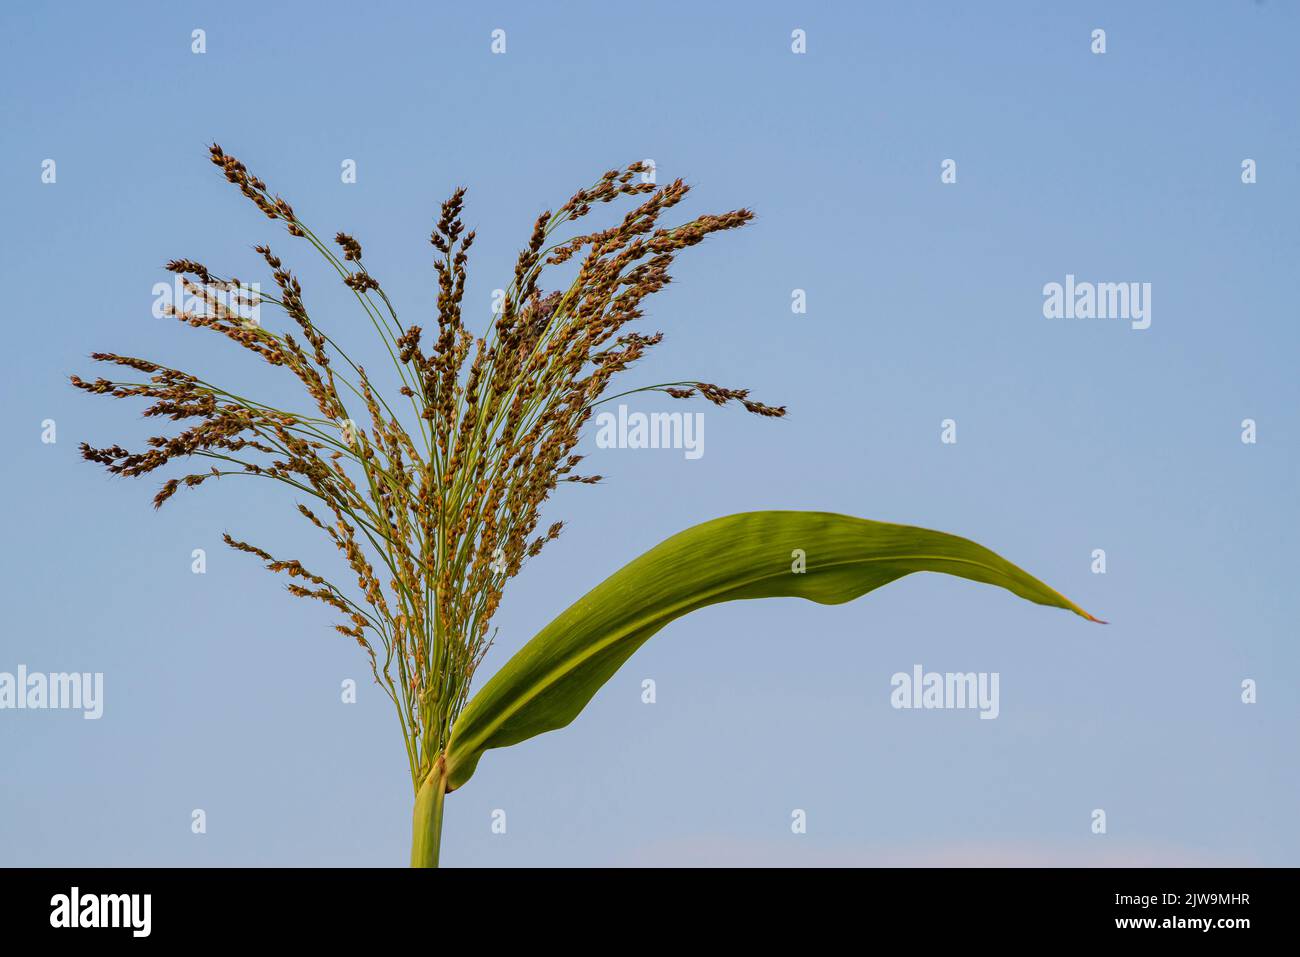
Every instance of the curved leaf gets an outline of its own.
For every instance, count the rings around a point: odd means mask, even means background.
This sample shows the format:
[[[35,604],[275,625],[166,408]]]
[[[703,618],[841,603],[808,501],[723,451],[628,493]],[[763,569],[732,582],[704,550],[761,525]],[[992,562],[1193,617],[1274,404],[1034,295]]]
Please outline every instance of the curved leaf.
[[[740,599],[793,596],[825,604],[843,603],[916,571],[940,572],[998,586],[1032,602],[1067,609],[1093,622],[1098,620],[1021,569],[973,541],[935,531],[820,512],[768,511],[738,514],[710,521],[679,533],[632,561],[581,598],[526,644],[470,701],[456,722],[445,756],[449,791],[469,780],[484,750],[507,746],[570,723],[600,688],[642,643],[674,619],[706,605]],[[806,571],[793,571],[796,549],[806,555]]]

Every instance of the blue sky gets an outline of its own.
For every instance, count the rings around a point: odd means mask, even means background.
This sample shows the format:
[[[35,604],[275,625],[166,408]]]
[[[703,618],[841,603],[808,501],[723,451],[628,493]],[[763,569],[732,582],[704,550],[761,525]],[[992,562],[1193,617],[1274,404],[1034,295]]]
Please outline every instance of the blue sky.
[[[917,575],[842,607],[778,600],[711,607],[673,624],[640,650],[570,728],[485,756],[473,781],[447,800],[446,865],[698,863],[1300,863],[1296,620],[1297,416],[1297,11],[1289,3],[975,4],[264,4],[6,5],[0,256],[10,300],[3,364],[6,624],[0,631],[0,670],[104,672],[104,716],[0,710],[0,864],[383,865],[407,860],[411,794],[399,732],[357,649],[253,562],[222,547],[223,530],[301,558],[324,553],[277,486],[216,484],[152,510],[153,483],[113,480],[78,459],[77,443],[140,440],[138,410],[75,393],[65,376],[93,373],[92,350],[144,356],[282,397],[286,387],[232,346],[149,314],[166,259],[193,257],[216,271],[268,282],[250,246],[268,240],[300,275],[317,319],[368,355],[364,321],[312,254],[255,211],[205,160],[215,139],[283,194],[318,232],[350,231],[407,322],[431,322],[434,282],[427,236],[441,199],[463,184],[475,243],[466,313],[482,323],[535,217],[607,168],[646,158],[695,185],[688,213],[753,207],[756,223],[690,250],[643,322],[666,341],[628,383],[695,377],[741,386],[792,411],[776,423],[706,406],[706,453],[591,448],[606,484],[560,490],[547,512],[569,530],[511,586],[483,677],[592,584],[671,533],[714,516],[755,508],[816,508],[943,529],[983,542],[1113,623],[1103,628],[965,581]],[[998,672],[1001,715],[891,709],[890,677],[919,663],[928,670]],[[1042,286],[1070,274],[1087,281],[1152,283],[1152,325],[1044,319]],[[357,704],[339,702],[341,680],[359,680]],[[207,550],[207,574],[190,573],[192,549]],[[940,421],[957,421],[957,444],[940,443]],[[791,834],[791,810],[807,811],[807,834]],[[206,810],[208,833],[191,834],[192,809]],[[791,313],[791,290],[806,290],[807,314]],[[1241,703],[1242,680],[1258,682],[1258,703]],[[793,29],[807,31],[807,54],[790,52]],[[506,54],[490,53],[492,30],[506,30]],[[641,703],[642,679],[656,680],[657,703]],[[192,30],[206,30],[207,53],[191,53]],[[957,183],[940,183],[943,160],[956,160]],[[1107,551],[1107,574],[1090,571],[1095,548]],[[1095,28],[1106,30],[1106,53],[1089,52]],[[1245,158],[1257,161],[1257,183],[1240,181]],[[357,162],[357,183],[339,181],[345,159]],[[1107,811],[1107,834],[1091,833],[1096,808]],[[1257,442],[1240,441],[1244,418],[1256,420]]]

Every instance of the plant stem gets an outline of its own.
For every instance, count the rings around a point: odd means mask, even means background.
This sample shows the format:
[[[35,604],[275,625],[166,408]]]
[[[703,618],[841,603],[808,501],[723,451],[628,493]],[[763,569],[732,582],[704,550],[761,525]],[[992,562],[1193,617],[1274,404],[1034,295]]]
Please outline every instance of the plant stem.
[[[437,868],[438,864],[446,783],[444,758],[440,755],[417,792],[413,816],[413,833],[410,867]]]

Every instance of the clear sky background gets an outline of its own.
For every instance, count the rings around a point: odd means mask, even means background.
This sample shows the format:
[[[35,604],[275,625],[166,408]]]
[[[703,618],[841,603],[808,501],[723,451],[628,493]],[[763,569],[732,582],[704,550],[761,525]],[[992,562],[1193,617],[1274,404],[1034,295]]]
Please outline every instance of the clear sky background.
[[[229,481],[150,507],[156,482],[115,480],[78,459],[78,441],[139,443],[139,408],[74,392],[65,376],[96,373],[90,351],[142,355],[281,399],[290,390],[231,343],[149,314],[166,259],[194,257],[217,272],[270,282],[251,245],[268,240],[300,275],[316,320],[369,355],[365,321],[313,252],[256,212],[206,161],[213,139],[241,158],[321,233],[352,232],[407,322],[433,322],[430,231],[439,201],[463,183],[475,244],[466,313],[481,328],[536,215],[610,167],[646,158],[695,184],[688,213],[752,206],[758,221],[688,252],[643,324],[667,339],[627,384],[692,377],[741,386],[792,411],[780,422],[706,406],[705,452],[591,449],[605,485],[560,489],[546,513],[569,530],[511,585],[479,683],[553,616],[612,571],[673,532],[718,515],[761,507],[822,509],[949,530],[985,543],[1113,623],[1104,628],[963,580],[916,575],[843,607],[784,600],[714,606],[671,625],[637,653],[570,728],[485,756],[473,781],[447,800],[445,865],[1052,863],[1300,864],[1295,556],[1300,395],[1297,378],[1298,8],[1286,2],[972,4],[227,3],[3,5],[0,261],[7,295],[3,368],[4,615],[0,670],[104,672],[105,714],[0,711],[0,865],[391,865],[408,859],[411,792],[398,728],[357,647],[250,558],[223,548],[222,531],[337,571],[280,485]],[[1083,280],[1151,282],[1152,326],[1044,319],[1041,287],[1070,273]],[[920,663],[928,670],[999,672],[1001,715],[891,709],[890,676]],[[340,703],[341,680],[359,682],[359,703]],[[957,420],[958,444],[940,444],[944,418]],[[192,549],[207,549],[207,574],[191,574]],[[191,834],[192,809],[207,811],[207,834]],[[793,809],[807,811],[808,834],[791,834]],[[1106,29],[1107,53],[1090,53],[1092,29]],[[1258,443],[1242,444],[1242,419],[1257,420]],[[1244,158],[1258,162],[1258,183],[1240,182]],[[642,679],[657,681],[657,704],[641,703]],[[794,288],[807,290],[807,314],[791,314]],[[1258,704],[1240,702],[1246,678],[1258,681]],[[807,31],[807,54],[790,52],[793,29]],[[507,54],[489,52],[495,28],[506,30]],[[507,812],[507,834],[490,833],[493,810]],[[57,183],[41,183],[42,160],[57,161]],[[42,420],[57,421],[57,443],[41,443]],[[344,159],[357,162],[357,183],[339,182]],[[1090,572],[1095,548],[1106,549],[1107,574]],[[207,53],[191,53],[193,29],[206,30]],[[959,181],[939,182],[950,157]],[[1090,832],[1099,807],[1109,833]]]

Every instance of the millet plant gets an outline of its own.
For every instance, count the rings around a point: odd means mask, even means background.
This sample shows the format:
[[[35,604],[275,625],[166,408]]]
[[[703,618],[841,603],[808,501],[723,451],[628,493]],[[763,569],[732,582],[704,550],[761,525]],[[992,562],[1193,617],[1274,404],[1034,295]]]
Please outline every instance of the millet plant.
[[[601,476],[581,474],[575,448],[594,407],[608,399],[648,390],[780,418],[786,410],[752,400],[748,392],[691,379],[658,383],[608,395],[611,383],[662,340],[634,329],[646,297],[667,285],[675,256],[711,234],[743,226],[753,218],[747,209],[662,225],[690,188],[680,180],[657,187],[639,164],[611,171],[537,219],[498,309],[481,336],[471,331],[462,316],[468,254],[475,236],[462,227],[463,188],[443,203],[431,236],[437,277],[436,330],[402,322],[380,283],[366,267],[360,242],[341,231],[327,244],[237,159],[213,144],[210,161],[267,217],[313,247],[337,272],[390,356],[399,386],[387,395],[307,308],[299,282],[268,245],[254,247],[272,273],[274,292],[261,293],[190,260],[172,260],[165,268],[181,276],[188,301],[168,309],[181,322],[218,333],[296,378],[308,400],[300,410],[277,409],[217,383],[144,359],[97,352],[90,358],[137,374],[124,379],[70,377],[74,387],[96,394],[151,400],[143,415],[187,424],[176,434],[151,437],[142,451],[82,444],[83,457],[122,477],[148,475],[176,460],[200,460],[207,468],[167,479],[153,500],[159,507],[180,489],[231,476],[263,477],[295,489],[298,512],[339,550],[356,582],[348,587],[228,534],[224,541],[287,576],[290,593],[332,606],[344,619],[335,628],[359,645],[396,712],[404,740],[414,796],[412,866],[437,866],[445,796],[468,781],[483,753],[568,724],[638,647],[671,620],[708,604],[743,598],[797,596],[823,603],[841,603],[915,571],[938,571],[1000,586],[1031,601],[1090,615],[1033,577],[974,542],[932,531],[827,513],[772,511],[726,516],[674,535],[600,583],[521,648],[471,699],[470,692],[506,584],[563,529],[559,520],[541,529],[542,508],[560,483],[596,484]],[[615,225],[588,232],[572,228],[597,206],[622,200],[633,206]],[[290,320],[280,332],[249,319],[243,306],[279,307]],[[553,290],[542,286],[546,267],[576,262],[576,277]]]

